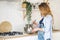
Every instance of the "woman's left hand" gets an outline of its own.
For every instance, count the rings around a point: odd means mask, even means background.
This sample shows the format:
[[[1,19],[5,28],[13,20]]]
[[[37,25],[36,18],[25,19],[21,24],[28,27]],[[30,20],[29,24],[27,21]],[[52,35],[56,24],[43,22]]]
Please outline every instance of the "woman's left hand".
[[[39,30],[39,28],[34,28],[32,31],[33,33]]]

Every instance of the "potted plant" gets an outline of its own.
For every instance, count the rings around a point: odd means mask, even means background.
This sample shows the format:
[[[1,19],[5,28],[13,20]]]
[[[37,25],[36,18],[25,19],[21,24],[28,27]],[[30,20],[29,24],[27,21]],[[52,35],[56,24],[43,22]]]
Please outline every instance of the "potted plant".
[[[30,27],[30,32],[31,34],[32,24],[30,24],[32,11],[32,6],[30,2],[25,1],[25,2],[22,3],[26,6],[24,6],[26,9],[26,13],[25,17],[27,17],[27,23],[25,27],[24,28],[25,32],[29,33],[28,30]]]

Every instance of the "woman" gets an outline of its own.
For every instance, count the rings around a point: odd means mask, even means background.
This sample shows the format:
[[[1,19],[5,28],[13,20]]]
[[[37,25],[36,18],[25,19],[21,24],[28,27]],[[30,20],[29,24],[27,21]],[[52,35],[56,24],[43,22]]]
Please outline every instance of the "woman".
[[[41,13],[42,18],[39,22],[39,24],[38,24],[34,21],[33,20],[33,24],[38,25],[40,25],[38,27],[32,30],[32,32],[34,32],[38,31],[38,40],[52,40],[52,26],[53,14],[52,16],[51,11],[47,3],[42,3],[39,5],[39,9]]]

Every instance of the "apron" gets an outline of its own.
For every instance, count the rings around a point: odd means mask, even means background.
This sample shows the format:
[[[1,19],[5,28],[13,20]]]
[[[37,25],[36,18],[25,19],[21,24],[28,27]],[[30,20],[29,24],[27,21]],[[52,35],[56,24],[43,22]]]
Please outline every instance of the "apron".
[[[44,32],[42,31],[38,31],[38,40],[44,40]],[[39,22],[39,28],[44,28],[44,23],[43,22],[44,18],[42,18]],[[47,39],[46,40],[50,40],[52,39],[49,38]]]
[[[38,40],[44,40],[44,32],[42,31],[38,31]],[[44,23],[43,22],[44,18],[42,18],[39,22],[39,28],[44,28]]]

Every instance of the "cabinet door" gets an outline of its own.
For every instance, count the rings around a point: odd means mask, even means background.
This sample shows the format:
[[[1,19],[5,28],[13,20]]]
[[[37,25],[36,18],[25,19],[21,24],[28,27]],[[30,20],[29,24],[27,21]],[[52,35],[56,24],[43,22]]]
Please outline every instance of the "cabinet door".
[[[37,36],[29,36],[25,37],[16,38],[4,39],[7,40],[37,40]]]

